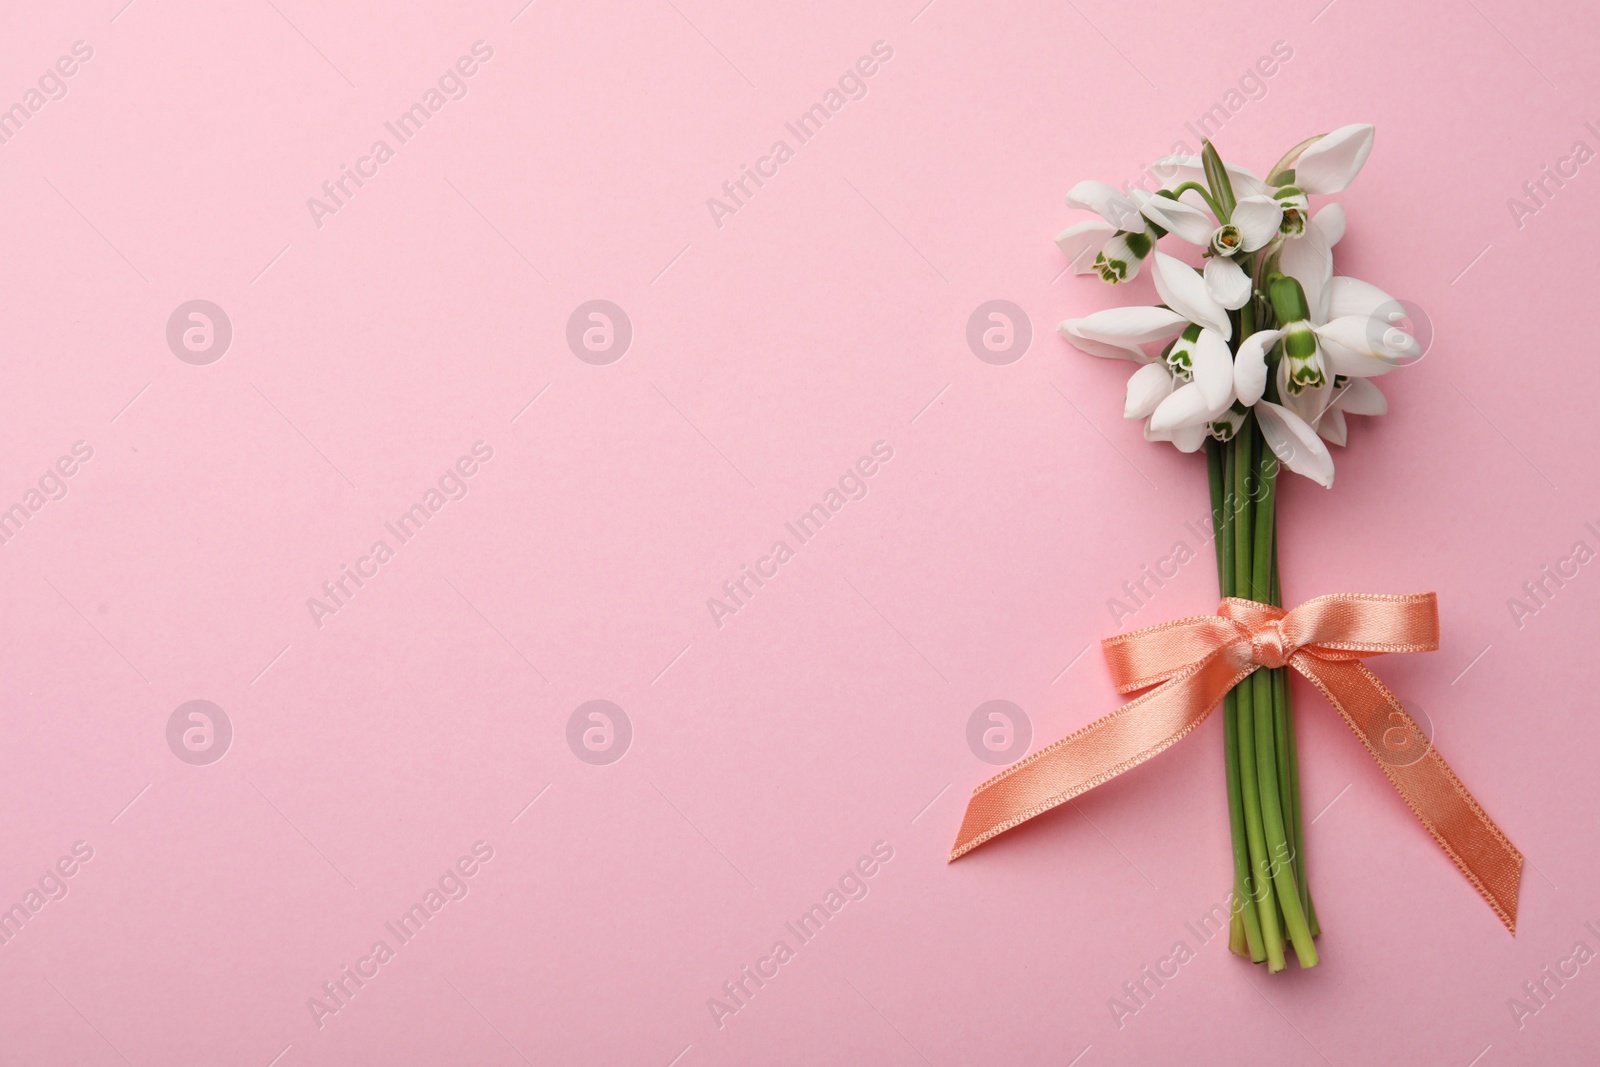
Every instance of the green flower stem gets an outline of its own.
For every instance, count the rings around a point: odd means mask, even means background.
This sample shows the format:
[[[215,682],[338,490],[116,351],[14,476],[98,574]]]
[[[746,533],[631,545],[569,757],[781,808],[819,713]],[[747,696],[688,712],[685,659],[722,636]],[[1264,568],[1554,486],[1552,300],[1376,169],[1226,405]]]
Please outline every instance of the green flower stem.
[[[1250,599],[1263,603],[1270,603],[1271,566],[1275,536],[1275,482],[1276,460],[1261,438],[1257,424],[1251,419],[1250,423],[1252,443],[1261,446],[1255,467],[1257,501],[1255,513],[1254,538],[1251,575],[1249,581]]]
[[[1234,501],[1232,507],[1234,519],[1234,595],[1242,595],[1242,587],[1250,582],[1253,571],[1253,542],[1255,502],[1249,488],[1254,460],[1253,440],[1254,434],[1254,415],[1246,416],[1231,442]]]
[[[1296,891],[1303,914],[1307,912],[1308,898],[1303,870],[1300,825],[1295,794],[1297,790],[1293,730],[1287,702],[1287,667],[1260,672],[1269,678],[1271,704],[1273,711],[1279,798],[1290,858],[1289,867],[1295,878]],[[1317,932],[1307,913],[1307,925],[1314,937]]]
[[[1204,200],[1219,220],[1226,222],[1226,216],[1216,200],[1212,196],[1205,186],[1197,182],[1190,181],[1181,184],[1172,190],[1169,199],[1179,199],[1184,192],[1189,191],[1197,192]]]
[[[1230,904],[1230,950],[1260,963],[1265,955],[1255,901],[1248,894],[1250,860],[1245,833],[1237,731],[1236,699],[1231,691],[1224,698],[1224,726],[1225,770],[1234,865],[1233,893]],[[1214,439],[1207,439],[1206,447],[1212,506],[1214,539],[1218,555],[1219,586],[1223,596],[1233,596],[1234,569],[1233,484],[1231,449]]]
[[[1231,566],[1231,548],[1225,548],[1226,534],[1231,532],[1231,525],[1224,509],[1228,480],[1223,468],[1223,444],[1209,435],[1205,442],[1206,457],[1213,525],[1213,539],[1216,552],[1219,586],[1224,596],[1229,595],[1232,575]]]
[[[1289,840],[1285,824],[1284,803],[1287,769],[1279,770],[1280,757],[1287,764],[1287,738],[1279,738],[1278,709],[1274,708],[1272,679],[1268,671],[1258,670],[1248,679],[1255,711],[1257,777],[1260,795],[1260,810],[1267,847],[1272,858],[1270,874],[1286,929],[1302,968],[1316,966],[1317,954],[1301,903],[1299,887],[1293,866],[1296,855]],[[1251,582],[1252,598],[1265,603],[1269,599],[1275,526],[1275,461],[1263,445],[1259,461],[1254,466],[1260,498],[1256,508]],[[1260,434],[1251,420],[1251,440]]]
[[[1243,814],[1252,874],[1248,889],[1255,898],[1269,972],[1285,969],[1284,941],[1273,896],[1272,866],[1263,816],[1260,766],[1253,685],[1241,684],[1233,690],[1237,712],[1237,735]],[[1234,520],[1234,551],[1236,580],[1242,584],[1252,572],[1255,503],[1249,490],[1254,466],[1254,439],[1256,435],[1253,416],[1248,415],[1232,442],[1237,514]],[[1262,709],[1270,731],[1270,707]],[[1268,777],[1275,787],[1276,771]]]
[[[1275,709],[1281,709],[1283,730],[1287,738],[1287,763],[1289,774],[1291,819],[1290,823],[1291,843],[1295,851],[1294,867],[1300,896],[1309,929],[1313,937],[1320,936],[1320,927],[1310,893],[1306,868],[1300,782],[1298,768],[1297,745],[1288,668],[1283,668],[1274,672],[1274,691]],[[1275,535],[1271,584],[1271,603],[1282,607],[1282,600],[1277,547]]]

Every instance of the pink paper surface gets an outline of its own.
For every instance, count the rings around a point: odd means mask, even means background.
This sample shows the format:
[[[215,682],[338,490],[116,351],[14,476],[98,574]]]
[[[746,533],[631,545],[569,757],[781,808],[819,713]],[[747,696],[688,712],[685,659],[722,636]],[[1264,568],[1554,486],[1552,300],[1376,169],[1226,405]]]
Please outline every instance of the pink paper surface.
[[[4,198],[0,507],[21,506],[0,552],[2,906],[19,905],[0,950],[0,1062],[8,1064],[1151,1064],[1590,1063],[1600,1027],[1595,667],[1600,571],[1600,488],[1593,418],[1600,81],[1590,56],[1600,17],[1585,5],[1331,3],[742,5],[703,0],[426,4],[100,0],[11,11],[0,50],[0,183]],[[1359,120],[1377,125],[1376,150],[1351,191],[1339,266],[1419,308],[1435,338],[1427,359],[1383,381],[1392,413],[1354,422],[1333,491],[1289,483],[1281,523],[1286,594],[1438,591],[1445,647],[1374,666],[1431,723],[1438,748],[1528,858],[1515,940],[1431,841],[1348,731],[1307,685],[1298,691],[1309,867],[1324,928],[1320,968],[1268,977],[1190,927],[1225,898],[1231,879],[1219,719],[1155,761],[947,866],[965,795],[997,769],[968,747],[968,720],[988,700],[1016,704],[1035,750],[1117,706],[1095,642],[1118,630],[1216,607],[1203,461],[1145,441],[1120,415],[1126,366],[1083,356],[1053,333],[1059,320],[1154,294],[1062,275],[1063,193],[1082,177],[1132,182],[1206,116],[1225,157],[1261,169],[1303,136]],[[967,343],[968,319],[995,299],[1020,307],[1031,341],[987,362]],[[1184,543],[1196,555],[1119,621],[1110,602]],[[833,488],[850,498],[805,540],[789,529]],[[794,925],[833,890],[842,906],[807,938]],[[840,106],[798,137],[792,125],[833,91]]]

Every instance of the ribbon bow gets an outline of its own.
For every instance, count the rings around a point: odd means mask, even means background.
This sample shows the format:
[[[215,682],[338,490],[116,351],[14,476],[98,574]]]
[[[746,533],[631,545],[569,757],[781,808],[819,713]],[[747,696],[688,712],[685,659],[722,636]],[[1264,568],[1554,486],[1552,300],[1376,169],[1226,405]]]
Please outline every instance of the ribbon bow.
[[[1106,639],[1102,644],[1119,693],[1151,689],[1088,726],[1021,761],[978,787],[970,800],[950,860],[955,860],[988,840],[1115,777],[1170,747],[1202,723],[1228,691],[1260,667],[1292,666],[1317,686],[1363,743],[1419,820],[1514,935],[1522,856],[1476,802],[1399,701],[1359,660],[1383,653],[1431,651],[1439,648],[1439,626],[1435,594],[1409,595],[1337,594],[1312,599],[1291,610],[1237,598],[1224,598],[1216,615],[1193,616]],[[1384,736],[1397,730],[1426,754],[1406,766],[1382,758]]]

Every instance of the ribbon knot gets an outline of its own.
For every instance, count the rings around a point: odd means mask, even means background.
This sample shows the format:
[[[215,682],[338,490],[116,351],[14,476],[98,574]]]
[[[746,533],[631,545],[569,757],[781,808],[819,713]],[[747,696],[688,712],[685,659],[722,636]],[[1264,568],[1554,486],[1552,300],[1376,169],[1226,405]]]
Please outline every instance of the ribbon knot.
[[[1145,691],[1115,711],[1017,763],[977,788],[969,802],[950,860],[1157,755],[1200,725],[1230,689],[1259,668],[1292,667],[1318,687],[1365,746],[1425,828],[1514,934],[1522,856],[1476,802],[1436,750],[1429,746],[1421,758],[1403,765],[1386,758],[1385,734],[1400,728],[1411,738],[1424,736],[1401,702],[1358,660],[1379,654],[1430,651],[1440,647],[1436,597],[1425,595],[1336,594],[1312,599],[1291,610],[1237,598],[1224,598],[1216,614],[1189,617],[1105,639],[1102,646],[1116,687],[1123,694]]]
[[[1257,627],[1251,634],[1252,660],[1256,665],[1270,669],[1284,666],[1295,650],[1286,646],[1281,619],[1270,619]]]

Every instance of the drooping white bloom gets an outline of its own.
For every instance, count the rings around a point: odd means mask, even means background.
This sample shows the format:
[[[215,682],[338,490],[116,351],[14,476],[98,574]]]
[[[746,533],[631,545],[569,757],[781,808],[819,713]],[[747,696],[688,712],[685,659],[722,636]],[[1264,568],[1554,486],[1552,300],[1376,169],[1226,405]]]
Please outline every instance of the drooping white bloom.
[[[1146,419],[1145,435],[1148,440],[1167,440],[1186,453],[1200,448],[1209,430],[1208,423],[1224,414],[1233,402],[1232,358],[1225,338],[1204,325],[1190,321],[1172,309],[1160,307],[1113,308],[1060,324],[1059,332],[1080,349],[1094,355],[1123,359],[1142,364],[1129,379],[1124,414],[1127,419]],[[1161,357],[1150,356],[1142,345],[1172,340]]]
[[[1333,248],[1345,233],[1346,219],[1343,207],[1337,203],[1325,205],[1296,235],[1284,235],[1278,254],[1279,271],[1300,281],[1314,309],[1325,292],[1333,275]]]
[[[1292,471],[1309,478],[1325,488],[1331,488],[1334,475],[1332,456],[1315,430],[1291,410],[1262,399],[1254,407],[1257,421],[1264,440],[1280,461]]]
[[[1282,209],[1276,200],[1266,194],[1251,194],[1238,201],[1228,223],[1221,224],[1209,210],[1179,199],[1153,195],[1134,189],[1131,194],[1144,215],[1163,229],[1189,242],[1208,249],[1204,280],[1212,299],[1224,309],[1236,310],[1249,301],[1252,281],[1235,260],[1236,255],[1252,253],[1267,245],[1279,232]]]
[[[1332,247],[1343,236],[1345,221],[1342,207],[1329,204],[1313,220],[1308,196],[1342,192],[1354,180],[1370,154],[1374,139],[1374,128],[1369,124],[1351,124],[1315,139],[1283,162],[1288,165],[1269,177],[1276,184],[1270,193],[1282,209],[1280,228],[1283,238],[1284,272],[1299,277],[1320,267],[1321,273],[1331,278]]]
[[[1173,390],[1149,413],[1148,434],[1171,435],[1176,444],[1182,436],[1185,441],[1193,437],[1192,430],[1200,430],[1200,441],[1209,430],[1209,424],[1223,415],[1233,405],[1232,354],[1224,338],[1212,329],[1190,323],[1164,354],[1162,362],[1173,378]]]
[[[1398,303],[1371,284],[1344,277],[1334,277],[1319,294],[1314,308],[1298,279],[1274,277],[1268,289],[1282,328],[1254,332],[1241,343],[1234,364],[1235,393],[1242,404],[1255,406],[1263,434],[1286,465],[1324,485],[1331,484],[1333,461],[1319,441],[1314,448],[1302,440],[1316,437],[1327,418],[1326,437],[1342,445],[1345,435],[1343,414],[1381,414],[1387,407],[1377,387],[1352,386],[1350,382],[1380,375],[1422,356],[1420,345],[1381,312]],[[1280,405],[1263,401],[1268,371],[1267,354],[1282,343],[1276,382]]]
[[[1079,319],[1067,320],[1058,327],[1058,331],[1077,347],[1092,355],[1147,363],[1155,360],[1140,346],[1176,337],[1188,323],[1183,316],[1168,308],[1151,306],[1133,306],[1107,309]]]
[[[1057,246],[1068,258],[1076,274],[1097,273],[1110,285],[1132,280],[1155,245],[1158,235],[1130,198],[1104,182],[1087,180],[1077,184],[1066,196],[1068,206],[1093,211],[1100,216],[1100,220],[1091,220],[1070,226],[1055,237]]]
[[[1276,279],[1271,290],[1283,327],[1255,332],[1241,343],[1234,364],[1236,394],[1247,406],[1259,400],[1265,389],[1268,351],[1282,340],[1284,349],[1279,365],[1279,385],[1287,400],[1313,422],[1331,398],[1319,393],[1314,408],[1309,402],[1292,400],[1332,386],[1331,377],[1365,378],[1380,375],[1421,357],[1423,351],[1413,337],[1384,319],[1379,310],[1398,303],[1371,284],[1341,276],[1330,280],[1325,312],[1312,311],[1302,295],[1296,303],[1292,294],[1301,288],[1294,279]],[[1280,300],[1280,290],[1292,293]]]
[[[1159,294],[1166,305],[1187,319],[1220,334],[1224,342],[1232,338],[1232,328],[1227,308],[1216,299],[1203,276],[1176,258],[1158,250],[1153,253],[1152,279]]]
[[[1349,124],[1319,138],[1303,150],[1293,164],[1293,184],[1307,194],[1330,194],[1344,191],[1361,171],[1374,144],[1375,130],[1371,124]]]

